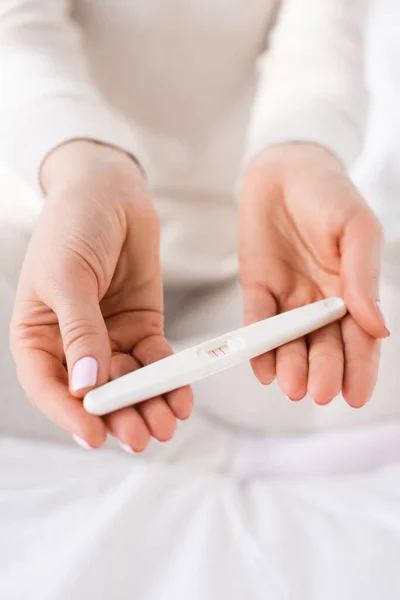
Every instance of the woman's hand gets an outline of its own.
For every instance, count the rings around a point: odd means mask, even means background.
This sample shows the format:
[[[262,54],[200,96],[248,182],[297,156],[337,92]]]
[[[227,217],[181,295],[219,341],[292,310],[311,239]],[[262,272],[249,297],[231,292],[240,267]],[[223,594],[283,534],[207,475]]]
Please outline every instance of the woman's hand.
[[[380,347],[379,339],[389,335],[379,304],[379,280],[382,234],[380,225],[345,173],[339,161],[327,151],[311,144],[290,144],[268,149],[256,159],[246,173],[242,194],[240,218],[240,270],[244,296],[245,320],[248,324],[326,297],[336,295],[343,297],[350,313],[339,323],[332,324],[302,339],[288,344],[253,361],[253,369],[261,382],[267,384],[276,376],[282,392],[293,400],[300,400],[308,393],[317,404],[327,404],[341,392],[350,406],[362,407],[371,396],[377,377]]]
[[[30,243],[21,273],[11,328],[11,344],[20,381],[30,401],[53,421],[75,436],[78,442],[91,447],[101,447],[108,431],[124,445],[126,450],[143,451],[152,436],[164,442],[174,434],[176,418],[184,419],[189,416],[192,406],[191,389],[184,388],[133,407],[126,408],[102,418],[88,414],[83,407],[82,398],[89,389],[171,354],[171,349],[163,336],[163,314],[162,287],[159,260],[159,223],[139,167],[123,152],[90,142],[76,141],[67,144],[54,151],[45,161],[42,172],[42,181],[46,194],[45,206]]]

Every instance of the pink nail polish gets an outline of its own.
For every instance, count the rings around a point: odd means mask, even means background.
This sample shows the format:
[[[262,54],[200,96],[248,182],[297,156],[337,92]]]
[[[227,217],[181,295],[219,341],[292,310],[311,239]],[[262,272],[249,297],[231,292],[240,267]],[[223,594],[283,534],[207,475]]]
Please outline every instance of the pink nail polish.
[[[380,301],[378,301],[376,302],[378,310],[381,316],[385,326],[389,333],[391,332],[389,325],[382,308]]]
[[[83,448],[87,449],[88,450],[93,450],[94,448],[83,439],[78,436],[75,434],[73,434],[72,437],[77,444]]]
[[[123,450],[127,453],[133,455],[135,454],[135,451],[127,444],[125,444],[121,442],[119,442],[120,445]]]
[[[97,360],[89,356],[82,358],[76,362],[72,370],[71,379],[71,391],[75,392],[92,387],[96,384],[98,372],[98,364]]]

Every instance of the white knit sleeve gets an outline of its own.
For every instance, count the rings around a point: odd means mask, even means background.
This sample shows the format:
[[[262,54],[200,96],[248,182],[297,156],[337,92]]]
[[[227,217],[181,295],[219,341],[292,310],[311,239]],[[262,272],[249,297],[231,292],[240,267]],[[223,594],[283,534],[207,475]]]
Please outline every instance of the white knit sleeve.
[[[282,0],[275,26],[271,33],[268,48],[261,60],[259,86],[249,130],[246,164],[264,148],[274,144],[296,141],[314,142],[327,148],[339,157],[346,166],[352,163],[359,153],[362,144],[367,105],[367,96],[364,83],[363,46],[364,29],[368,0]]]
[[[31,185],[39,189],[38,175],[42,161],[48,152],[62,143],[75,138],[88,138],[119,147],[141,159],[140,152],[135,137],[120,115],[116,114],[104,101],[91,81],[81,46],[79,31],[70,16],[69,0],[0,0],[0,160],[6,163]]]

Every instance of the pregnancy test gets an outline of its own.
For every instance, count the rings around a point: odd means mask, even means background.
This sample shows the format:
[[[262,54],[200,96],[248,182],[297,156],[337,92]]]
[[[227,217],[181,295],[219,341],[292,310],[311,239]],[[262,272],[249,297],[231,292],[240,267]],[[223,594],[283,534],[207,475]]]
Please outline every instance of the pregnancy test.
[[[189,348],[116,379],[87,393],[84,399],[84,407],[90,414],[103,415],[128,406],[133,405],[195,382],[265,353],[291,341],[308,334],[341,318],[347,313],[343,299],[336,297],[332,297],[272,317],[242,328]]]

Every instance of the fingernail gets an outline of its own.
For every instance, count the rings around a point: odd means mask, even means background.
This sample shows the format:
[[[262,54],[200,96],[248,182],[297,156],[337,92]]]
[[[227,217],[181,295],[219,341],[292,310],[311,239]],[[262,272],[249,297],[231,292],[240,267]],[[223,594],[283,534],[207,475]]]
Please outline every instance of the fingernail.
[[[89,356],[81,359],[76,362],[73,368],[71,376],[71,391],[76,392],[80,390],[92,387],[96,384],[98,372],[98,364],[97,360]]]
[[[94,448],[85,440],[81,438],[75,434],[73,434],[72,437],[77,444],[83,448],[87,449],[88,450],[93,450]]]
[[[377,301],[377,307],[381,316],[385,326],[389,333],[390,333],[391,330],[390,329],[389,324],[383,311],[380,301]]]
[[[288,396],[285,397],[289,400],[289,401],[293,403],[297,403],[304,399],[304,397],[299,399],[295,399]]]
[[[134,450],[127,444],[125,444],[121,442],[119,442],[120,445],[122,449],[123,450],[127,453],[132,455],[136,454]]]

